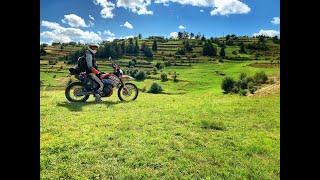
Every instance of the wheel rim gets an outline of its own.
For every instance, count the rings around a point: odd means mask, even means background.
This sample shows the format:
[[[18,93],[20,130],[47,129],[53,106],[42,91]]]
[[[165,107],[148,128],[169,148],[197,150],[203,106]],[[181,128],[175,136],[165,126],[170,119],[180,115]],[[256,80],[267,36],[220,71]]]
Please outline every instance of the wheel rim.
[[[70,98],[76,101],[80,101],[84,99],[86,96],[80,93],[84,92],[83,91],[83,87],[79,85],[75,85],[77,86],[72,86],[70,89],[69,94]]]
[[[124,87],[123,87],[120,93],[121,98],[126,101],[128,101],[135,100],[133,99],[137,96],[138,92],[137,88],[134,86],[130,84],[128,84]]]

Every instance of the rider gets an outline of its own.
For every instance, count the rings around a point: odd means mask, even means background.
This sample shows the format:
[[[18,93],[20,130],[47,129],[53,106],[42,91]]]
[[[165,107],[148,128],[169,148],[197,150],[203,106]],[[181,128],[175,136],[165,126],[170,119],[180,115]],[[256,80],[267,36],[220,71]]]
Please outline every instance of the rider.
[[[94,80],[99,84],[99,89],[97,90],[97,94],[95,94],[95,101],[97,102],[101,102],[101,96],[103,88],[103,84],[99,77],[102,73],[98,70],[96,62],[95,55],[99,46],[96,44],[90,44],[85,52],[85,56],[87,65],[87,72],[92,78]]]

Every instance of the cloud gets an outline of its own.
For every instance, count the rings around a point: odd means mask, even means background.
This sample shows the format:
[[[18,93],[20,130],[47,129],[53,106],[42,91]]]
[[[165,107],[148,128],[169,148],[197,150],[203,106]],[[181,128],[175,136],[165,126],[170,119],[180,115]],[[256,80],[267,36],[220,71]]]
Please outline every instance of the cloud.
[[[102,33],[109,36],[114,36],[116,35],[109,30],[106,31],[106,30]]]
[[[182,25],[179,25],[178,28],[182,30],[185,29],[186,29],[186,27]]]
[[[152,15],[153,13],[153,12],[147,9],[147,6],[151,4],[151,0],[117,0],[117,7],[122,7],[126,9],[129,9],[133,12],[138,14],[139,15]]]
[[[279,37],[280,36],[280,32],[275,30],[265,30],[261,29],[258,33],[254,33],[253,36],[257,36],[262,35],[270,37],[278,36]]]
[[[200,9],[200,12],[203,13],[205,11],[202,9]]]
[[[97,32],[100,36],[102,34],[101,31],[97,31]]]
[[[89,21],[89,25],[92,27],[94,24],[92,21]]]
[[[209,13],[213,16],[216,15],[220,15],[239,14],[245,14],[249,12],[251,10],[249,6],[239,0],[156,0],[155,3],[157,3],[168,4],[169,2],[178,3],[184,5],[189,5],[199,7],[211,7],[212,9],[213,10]]]
[[[95,18],[89,14],[89,18],[92,20],[95,20]]]
[[[178,33],[176,32],[171,32],[170,35],[171,38],[176,39],[178,37]]]
[[[273,20],[270,22],[275,25],[281,24],[280,23],[280,18],[278,17],[273,17]]]
[[[123,26],[129,29],[133,29],[133,25],[131,24],[127,21],[122,25],[119,26]]]
[[[112,11],[115,7],[115,4],[106,0],[93,0],[93,2],[95,5],[99,5],[103,8],[100,13],[102,18],[113,18],[114,14],[113,15]]]
[[[67,24],[71,26],[72,27],[88,27],[85,22],[83,18],[80,17],[75,14],[70,14],[68,15],[64,15],[64,19],[62,19],[62,22]]]
[[[215,6],[211,12],[209,13],[212,15],[221,15],[238,14],[245,14],[249,12],[251,10],[249,6],[238,0],[215,0]]]
[[[60,42],[64,43],[73,41],[78,42],[82,41],[85,42],[90,43],[99,42],[103,39],[97,34],[93,32],[89,31],[84,31],[80,29],[76,28],[67,28],[63,27],[57,23],[56,22],[42,21],[41,24],[44,27],[48,28],[51,31],[45,31],[41,33],[40,34],[41,37],[49,40],[52,42]]]

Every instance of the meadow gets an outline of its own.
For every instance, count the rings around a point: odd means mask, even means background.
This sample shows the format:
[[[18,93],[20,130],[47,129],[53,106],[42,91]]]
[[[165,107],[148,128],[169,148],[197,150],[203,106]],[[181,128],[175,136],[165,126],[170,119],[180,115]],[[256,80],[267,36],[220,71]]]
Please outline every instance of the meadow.
[[[151,74],[145,81],[134,81],[140,90],[138,98],[132,102],[121,102],[115,92],[110,98],[104,98],[102,103],[95,103],[94,98],[90,97],[87,103],[69,103],[64,96],[64,89],[69,79],[67,70],[71,65],[60,62],[55,65],[50,65],[44,60],[40,61],[41,66],[40,75],[42,84],[40,88],[40,152],[40,163],[41,179],[280,179],[280,94],[279,89],[273,89],[261,95],[255,94],[248,96],[241,96],[237,94],[224,94],[221,85],[222,79],[227,76],[237,78],[243,72],[249,75],[262,71],[266,72],[269,78],[274,80],[273,84],[266,84],[261,89],[278,83],[280,70],[278,65],[267,65],[271,62],[261,60],[239,61],[226,60],[223,62],[211,61],[207,58],[198,57],[198,62],[184,66],[169,66],[164,68],[156,74]],[[149,88],[152,82],[157,82],[165,90],[158,95],[140,91]],[[99,60],[99,67],[106,72],[112,71],[106,62]],[[169,80],[165,82],[160,81],[160,73],[167,73]],[[171,74],[177,72],[178,82],[173,82]],[[129,58],[123,58],[118,62],[125,64]],[[151,66],[157,62],[153,61]]]

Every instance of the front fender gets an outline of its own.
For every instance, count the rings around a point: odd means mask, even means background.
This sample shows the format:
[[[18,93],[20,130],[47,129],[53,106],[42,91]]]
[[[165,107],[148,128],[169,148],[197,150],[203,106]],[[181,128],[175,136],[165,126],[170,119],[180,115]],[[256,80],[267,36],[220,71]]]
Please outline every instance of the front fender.
[[[128,75],[122,75],[121,80],[123,81],[127,81],[134,80],[134,78]]]

